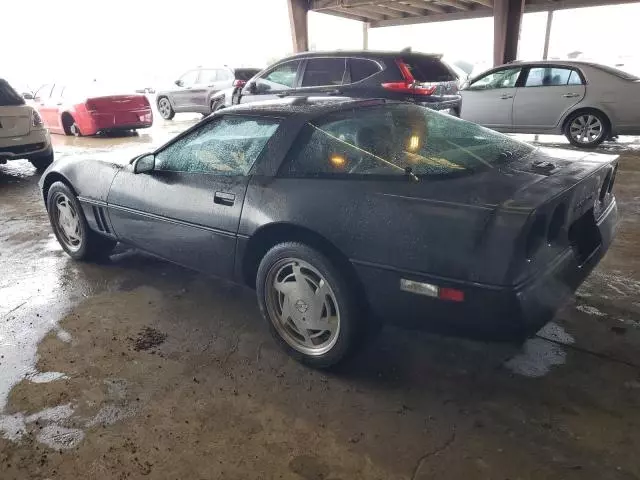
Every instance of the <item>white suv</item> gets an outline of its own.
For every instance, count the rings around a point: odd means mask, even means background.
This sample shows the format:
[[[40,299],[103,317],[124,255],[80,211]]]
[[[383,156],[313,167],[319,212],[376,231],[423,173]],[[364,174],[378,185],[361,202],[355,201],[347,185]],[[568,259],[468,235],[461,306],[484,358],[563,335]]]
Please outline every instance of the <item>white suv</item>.
[[[8,160],[21,159],[27,159],[40,171],[44,170],[53,162],[54,156],[48,131],[45,127],[39,114],[30,106],[26,105],[24,99],[4,80],[0,78],[0,164],[5,164]]]

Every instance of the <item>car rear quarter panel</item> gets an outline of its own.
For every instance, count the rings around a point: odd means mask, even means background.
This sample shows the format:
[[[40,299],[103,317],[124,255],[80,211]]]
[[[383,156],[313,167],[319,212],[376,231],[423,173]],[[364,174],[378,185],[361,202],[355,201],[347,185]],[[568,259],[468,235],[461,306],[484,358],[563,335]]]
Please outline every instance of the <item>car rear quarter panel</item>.
[[[457,187],[443,184],[425,194],[425,185],[413,184],[404,178],[389,182],[287,178],[274,178],[254,176],[248,190],[239,231],[242,236],[250,236],[269,223],[283,223],[304,227],[319,234],[329,241],[354,263],[418,272],[475,282],[503,284],[514,252],[516,238],[528,216],[520,210],[502,212],[494,205],[480,202],[474,205],[466,201],[436,200],[447,197],[440,192]]]

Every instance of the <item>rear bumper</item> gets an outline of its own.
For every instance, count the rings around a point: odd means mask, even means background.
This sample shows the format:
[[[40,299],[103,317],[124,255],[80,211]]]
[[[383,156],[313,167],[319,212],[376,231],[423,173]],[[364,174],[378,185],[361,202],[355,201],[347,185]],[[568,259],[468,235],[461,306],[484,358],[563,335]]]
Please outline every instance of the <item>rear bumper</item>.
[[[114,112],[94,112],[89,115],[91,120],[92,128],[92,133],[109,130],[149,128],[153,124],[153,116],[151,108],[138,110]]]
[[[604,256],[613,239],[617,222],[617,206],[614,200],[597,222],[601,239],[600,244],[582,264],[572,248],[567,249],[561,256],[543,272],[517,286],[496,286],[449,279],[357,261],[353,263],[363,284],[372,313],[387,323],[462,336],[502,339],[522,338],[535,332],[553,318],[558,309],[566,302]],[[399,290],[401,278],[464,291],[464,301],[457,302],[419,295]]]
[[[32,130],[26,135],[18,137],[0,138],[0,163],[4,163],[9,160],[28,159],[44,155],[51,152],[51,145],[49,133],[46,129],[40,129],[36,130]]]

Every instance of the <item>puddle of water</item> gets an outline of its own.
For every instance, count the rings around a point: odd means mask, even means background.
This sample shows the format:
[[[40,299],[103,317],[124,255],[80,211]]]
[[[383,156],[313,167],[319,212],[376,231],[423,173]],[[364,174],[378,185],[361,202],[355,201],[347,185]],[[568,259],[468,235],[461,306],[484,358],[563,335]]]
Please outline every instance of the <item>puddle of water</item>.
[[[552,367],[566,363],[566,353],[561,345],[554,343],[549,340],[566,344],[573,344],[576,340],[559,325],[553,322],[551,322],[538,332],[538,337],[527,340],[523,345],[522,352],[506,361],[503,365],[511,371],[516,374],[531,378],[536,378],[544,376],[549,373]]]
[[[31,374],[27,376],[28,380],[34,383],[48,383],[59,379],[63,379],[68,378],[64,373],[58,372],[36,372],[38,373]]]

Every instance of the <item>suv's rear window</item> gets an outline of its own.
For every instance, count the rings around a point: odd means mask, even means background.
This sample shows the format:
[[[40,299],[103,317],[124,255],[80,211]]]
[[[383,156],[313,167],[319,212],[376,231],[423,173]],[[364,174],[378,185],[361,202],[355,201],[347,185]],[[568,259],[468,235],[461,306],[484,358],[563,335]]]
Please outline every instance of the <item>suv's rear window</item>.
[[[374,61],[366,59],[349,59],[350,68],[350,72],[351,82],[354,83],[360,81],[373,75],[379,72],[381,68],[378,63]]]
[[[260,69],[239,68],[241,69],[235,69],[235,79],[240,80],[245,80],[245,81],[250,79],[258,73],[260,72]]]
[[[408,67],[415,80],[419,82],[437,82],[452,81],[456,79],[455,75],[439,58],[423,57],[416,57],[404,57],[401,59]]]
[[[319,121],[310,122],[293,145],[282,168],[282,173],[291,176],[333,176],[338,175],[357,176],[401,176],[410,173],[419,177],[445,177],[471,174],[520,158],[533,150],[531,146],[475,124],[413,105],[384,105],[357,109],[330,115]]]
[[[0,79],[0,106],[15,106],[24,105],[25,103],[24,99],[12,88],[6,80]]]

